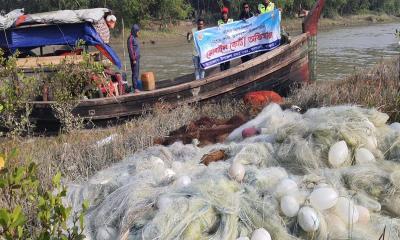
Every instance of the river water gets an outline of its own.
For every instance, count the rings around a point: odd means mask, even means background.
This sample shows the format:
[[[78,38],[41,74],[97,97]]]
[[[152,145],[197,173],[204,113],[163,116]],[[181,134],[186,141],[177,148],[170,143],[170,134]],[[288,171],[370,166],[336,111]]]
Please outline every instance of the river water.
[[[394,37],[395,28],[400,29],[400,23],[392,23],[388,24],[378,24],[367,26],[349,27],[320,32],[318,36],[318,80],[324,81],[331,80],[338,80],[358,69],[374,65],[384,59],[399,54],[399,49],[398,40]],[[142,52],[141,71],[150,71],[155,73],[157,80],[168,79],[193,72],[192,53],[192,43],[187,43],[185,36],[170,39],[164,38],[158,39],[154,39],[155,44],[147,43],[142,44]],[[122,58],[123,55],[123,43],[117,43],[114,46]],[[126,56],[127,71],[130,71],[129,61]]]

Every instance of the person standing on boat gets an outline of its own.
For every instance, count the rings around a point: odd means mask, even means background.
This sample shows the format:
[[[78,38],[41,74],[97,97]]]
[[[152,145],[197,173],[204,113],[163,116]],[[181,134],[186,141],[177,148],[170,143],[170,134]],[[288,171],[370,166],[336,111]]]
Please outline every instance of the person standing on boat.
[[[270,0],[263,0],[263,3],[260,3],[258,6],[258,14],[263,14],[271,12],[275,10],[276,8],[275,4],[274,3],[269,1]],[[291,40],[288,33],[285,31],[283,27],[281,27],[281,31],[282,43],[290,43],[291,41]],[[279,16],[281,19],[281,14],[282,10],[281,8],[277,8],[279,9]]]
[[[251,12],[250,5],[246,2],[245,1],[242,5],[242,10],[240,15],[239,18],[240,19],[245,21],[250,18],[254,16],[253,12]],[[251,54],[249,55],[248,55],[241,57],[242,63],[246,62],[252,59],[252,54]]]
[[[228,13],[229,15],[229,9],[227,7],[223,7],[221,11],[221,13],[222,15],[220,20],[218,20],[218,26],[221,26],[225,24],[232,23],[233,21],[233,19],[229,18]],[[220,64],[220,70],[223,71],[230,69],[230,61]]]
[[[140,77],[139,79],[140,59],[140,47],[138,39],[138,35],[140,30],[139,26],[135,23],[132,27],[130,36],[129,37],[127,43],[130,61],[131,65],[132,75],[133,92],[138,92],[143,89],[142,88],[142,83]]]
[[[195,76],[196,80],[203,79],[205,76],[205,71],[201,66],[200,61],[200,57],[194,42],[193,48],[194,46],[193,55],[193,62],[195,69]],[[195,32],[199,31],[204,29],[205,23],[204,19],[200,18],[197,21],[197,27],[192,29],[192,33],[188,33],[187,38],[188,41],[191,41],[194,36]]]
[[[242,10],[240,14],[239,19],[244,20],[246,20],[254,16],[254,13],[251,11],[250,6],[248,2],[244,2],[242,5]]]
[[[263,2],[258,5],[258,14],[262,14],[271,12],[271,11],[275,10],[275,5],[274,3],[269,1],[270,0],[263,0]]]

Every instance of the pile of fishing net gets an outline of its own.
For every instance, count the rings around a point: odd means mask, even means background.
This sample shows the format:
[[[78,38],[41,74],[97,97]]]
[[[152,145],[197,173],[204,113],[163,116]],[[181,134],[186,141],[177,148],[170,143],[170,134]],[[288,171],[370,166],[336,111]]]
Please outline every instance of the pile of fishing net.
[[[225,143],[200,148],[194,144],[185,145],[179,142],[167,147],[157,146],[138,152],[124,161],[106,170],[99,172],[83,185],[69,185],[68,202],[78,212],[84,199],[90,200],[90,209],[85,219],[87,239],[99,240],[110,239],[227,239],[277,240],[290,239],[376,239],[400,239],[400,128],[398,123],[387,125],[388,115],[373,109],[365,109],[353,106],[342,106],[311,109],[304,114],[282,109],[276,104],[270,104],[254,119],[232,132]],[[225,151],[227,158],[222,161],[213,162],[206,166],[200,163],[205,154],[219,150]],[[242,131],[248,127],[259,129],[258,135],[243,140]]]

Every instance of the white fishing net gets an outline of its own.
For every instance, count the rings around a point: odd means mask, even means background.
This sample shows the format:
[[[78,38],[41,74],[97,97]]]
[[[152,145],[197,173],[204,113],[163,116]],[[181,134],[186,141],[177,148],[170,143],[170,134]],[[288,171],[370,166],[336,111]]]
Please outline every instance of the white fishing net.
[[[265,229],[272,239],[378,239],[383,236],[387,239],[400,239],[400,131],[395,127],[387,125],[388,116],[376,110],[350,106],[341,106],[312,109],[302,115],[289,110],[283,111],[277,104],[270,104],[256,118],[233,132],[225,143],[200,148],[194,145],[174,144],[168,147],[156,146],[139,152],[113,167],[97,173],[87,183],[70,185],[66,201],[78,212],[84,199],[90,200],[90,208],[86,218],[85,232],[88,239],[96,240],[111,239],[223,239],[251,238],[257,229]],[[223,150],[229,158],[222,161],[214,162],[207,166],[200,164],[202,156],[215,150]],[[247,139],[242,139],[242,131],[249,127],[261,128],[261,134]],[[267,235],[257,236],[251,239],[269,239]]]

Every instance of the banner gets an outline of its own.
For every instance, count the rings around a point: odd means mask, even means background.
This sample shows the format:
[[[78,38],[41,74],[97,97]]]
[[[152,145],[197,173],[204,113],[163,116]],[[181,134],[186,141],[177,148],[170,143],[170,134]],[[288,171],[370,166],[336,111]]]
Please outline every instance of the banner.
[[[217,27],[208,28],[197,32],[194,35],[195,45],[199,53],[201,66],[205,69],[207,69],[219,64],[225,62],[247,55],[257,52],[271,50],[279,46],[281,37],[280,28],[281,19],[279,10],[274,10],[273,12],[264,14],[245,20],[241,20],[237,21]]]

